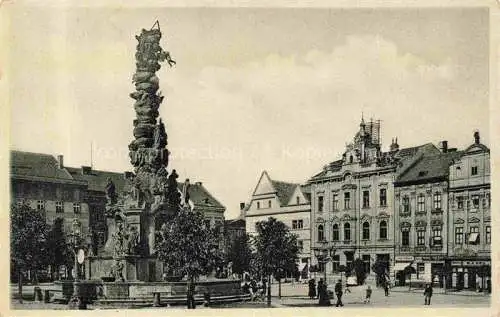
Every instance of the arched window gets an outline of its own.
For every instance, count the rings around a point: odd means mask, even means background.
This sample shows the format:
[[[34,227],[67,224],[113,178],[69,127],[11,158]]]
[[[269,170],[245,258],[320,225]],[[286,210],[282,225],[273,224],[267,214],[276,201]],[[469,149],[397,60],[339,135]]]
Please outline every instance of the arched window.
[[[350,155],[349,160],[350,163],[353,163],[353,157],[354,156]]]
[[[385,221],[381,221],[379,227],[379,238],[382,239],[387,239],[387,222]]]
[[[362,239],[365,240],[369,240],[370,238],[370,226],[368,222],[364,222],[363,224],[362,233]]]
[[[349,223],[345,223],[344,226],[344,240],[349,241],[351,240],[351,234],[350,225]]]
[[[332,228],[332,240],[335,241],[339,241],[340,239],[339,230],[339,226],[338,224],[334,224]]]
[[[319,225],[318,228],[318,241],[323,241],[324,239],[324,230],[323,225]]]

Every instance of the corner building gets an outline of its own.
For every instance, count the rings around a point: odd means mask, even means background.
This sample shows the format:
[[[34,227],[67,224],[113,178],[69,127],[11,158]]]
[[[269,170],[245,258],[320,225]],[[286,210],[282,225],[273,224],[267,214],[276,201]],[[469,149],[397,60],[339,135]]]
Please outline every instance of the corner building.
[[[474,143],[464,150],[461,155],[449,168],[449,189],[450,205],[448,234],[450,238],[448,242],[448,257],[447,261],[448,287],[459,289],[486,289],[491,290],[491,218],[490,167],[490,149],[480,142],[479,132],[474,132]]]
[[[371,272],[371,266],[377,259],[385,264],[388,275],[394,262],[394,182],[397,171],[411,163],[415,157],[430,151],[439,151],[431,144],[408,148],[400,149],[396,139],[392,141],[389,152],[381,152],[380,133],[380,121],[371,121],[367,123],[362,119],[357,133],[351,143],[347,145],[341,159],[326,165],[321,172],[311,178],[308,183],[311,187],[311,234],[312,248],[334,247],[337,253],[326,266],[319,264],[320,271],[327,270],[327,274],[336,276],[340,265],[351,266],[354,260],[358,257],[364,261],[368,272]],[[313,258],[313,264],[318,264],[317,259]]]

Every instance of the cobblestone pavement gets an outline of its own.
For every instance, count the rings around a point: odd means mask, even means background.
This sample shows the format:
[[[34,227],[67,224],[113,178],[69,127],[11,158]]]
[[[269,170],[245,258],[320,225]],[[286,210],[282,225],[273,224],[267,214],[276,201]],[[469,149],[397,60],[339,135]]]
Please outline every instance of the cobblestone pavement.
[[[343,298],[344,308],[393,307],[424,307],[423,303],[424,299],[422,290],[414,290],[409,292],[407,288],[400,287],[396,288],[392,288],[388,297],[384,296],[384,290],[373,287],[373,292],[370,304],[363,304],[365,292],[365,286],[358,287],[350,287],[351,292],[344,295]],[[287,283],[282,285],[282,297],[278,299],[278,284],[272,284],[272,307],[318,307],[318,300],[312,300],[307,297],[308,288],[306,284],[293,284]],[[469,292],[451,293],[443,294],[440,289],[436,289],[431,302],[431,307],[454,307],[458,306],[466,308],[471,308],[480,307],[485,308],[489,306],[491,301],[490,296],[479,293]],[[51,303],[36,303],[26,299],[22,305],[16,299],[11,299],[11,309],[54,309],[63,310],[67,309],[67,305]],[[213,308],[263,308],[267,307],[264,302],[256,303],[257,302],[247,303],[235,303],[219,305]],[[32,289],[28,287],[23,290],[28,294],[32,293]],[[331,304],[335,304],[337,298],[334,298]],[[89,304],[89,309],[94,308]],[[329,289],[334,288],[330,284]],[[332,309],[338,309],[333,306]]]
[[[400,287],[391,289],[388,297],[386,297],[383,290],[372,286],[373,291],[371,301],[368,305],[363,303],[365,295],[365,286],[358,286],[356,287],[350,287],[350,293],[344,293],[342,300],[344,304],[344,308],[349,307],[408,307],[423,306],[424,301],[423,290],[416,290],[409,292],[407,288]],[[465,307],[488,307],[491,301],[490,296],[479,293],[470,292],[450,293],[444,294],[440,289],[436,289],[431,301],[431,306],[446,307],[453,307],[457,305]],[[286,307],[308,307],[317,306],[318,300],[312,300],[307,297],[308,285],[295,283],[296,284],[282,284],[282,299],[276,298],[277,303]],[[272,291],[272,296],[278,296],[278,286],[273,284]],[[331,302],[336,304],[336,297]],[[333,289],[333,286],[329,285],[329,290]]]

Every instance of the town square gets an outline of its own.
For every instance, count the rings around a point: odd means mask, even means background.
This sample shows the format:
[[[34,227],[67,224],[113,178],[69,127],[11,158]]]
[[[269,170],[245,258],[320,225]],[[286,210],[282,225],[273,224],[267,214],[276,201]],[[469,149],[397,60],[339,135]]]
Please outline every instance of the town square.
[[[10,3],[4,16],[10,21],[9,80],[10,131],[9,164],[10,271],[8,289],[10,310],[154,310],[309,309],[335,311],[378,308],[489,308],[494,302],[496,284],[492,208],[492,136],[490,124],[489,7],[311,8],[289,7],[146,7],[38,6]]]

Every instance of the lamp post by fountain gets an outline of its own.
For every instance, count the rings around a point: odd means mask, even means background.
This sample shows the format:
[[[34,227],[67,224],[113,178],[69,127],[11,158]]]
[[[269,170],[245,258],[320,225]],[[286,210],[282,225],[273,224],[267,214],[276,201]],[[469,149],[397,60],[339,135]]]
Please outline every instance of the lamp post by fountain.
[[[323,245],[320,247],[313,248],[314,254],[318,261],[318,263],[322,264],[323,269],[324,273],[324,280],[327,284],[326,264],[332,260],[336,252],[335,248],[333,246],[329,247],[327,247],[328,242],[324,240],[320,242]]]
[[[80,265],[84,263],[85,253],[83,249],[84,238],[82,232],[81,223],[76,217],[72,223],[72,232],[68,236],[68,241],[70,246],[73,251],[74,258],[73,279],[73,293],[72,297],[69,302],[69,306],[72,307],[77,302],[78,309],[86,309],[86,301],[82,298],[82,294],[80,294],[79,279],[81,278],[80,269]]]

